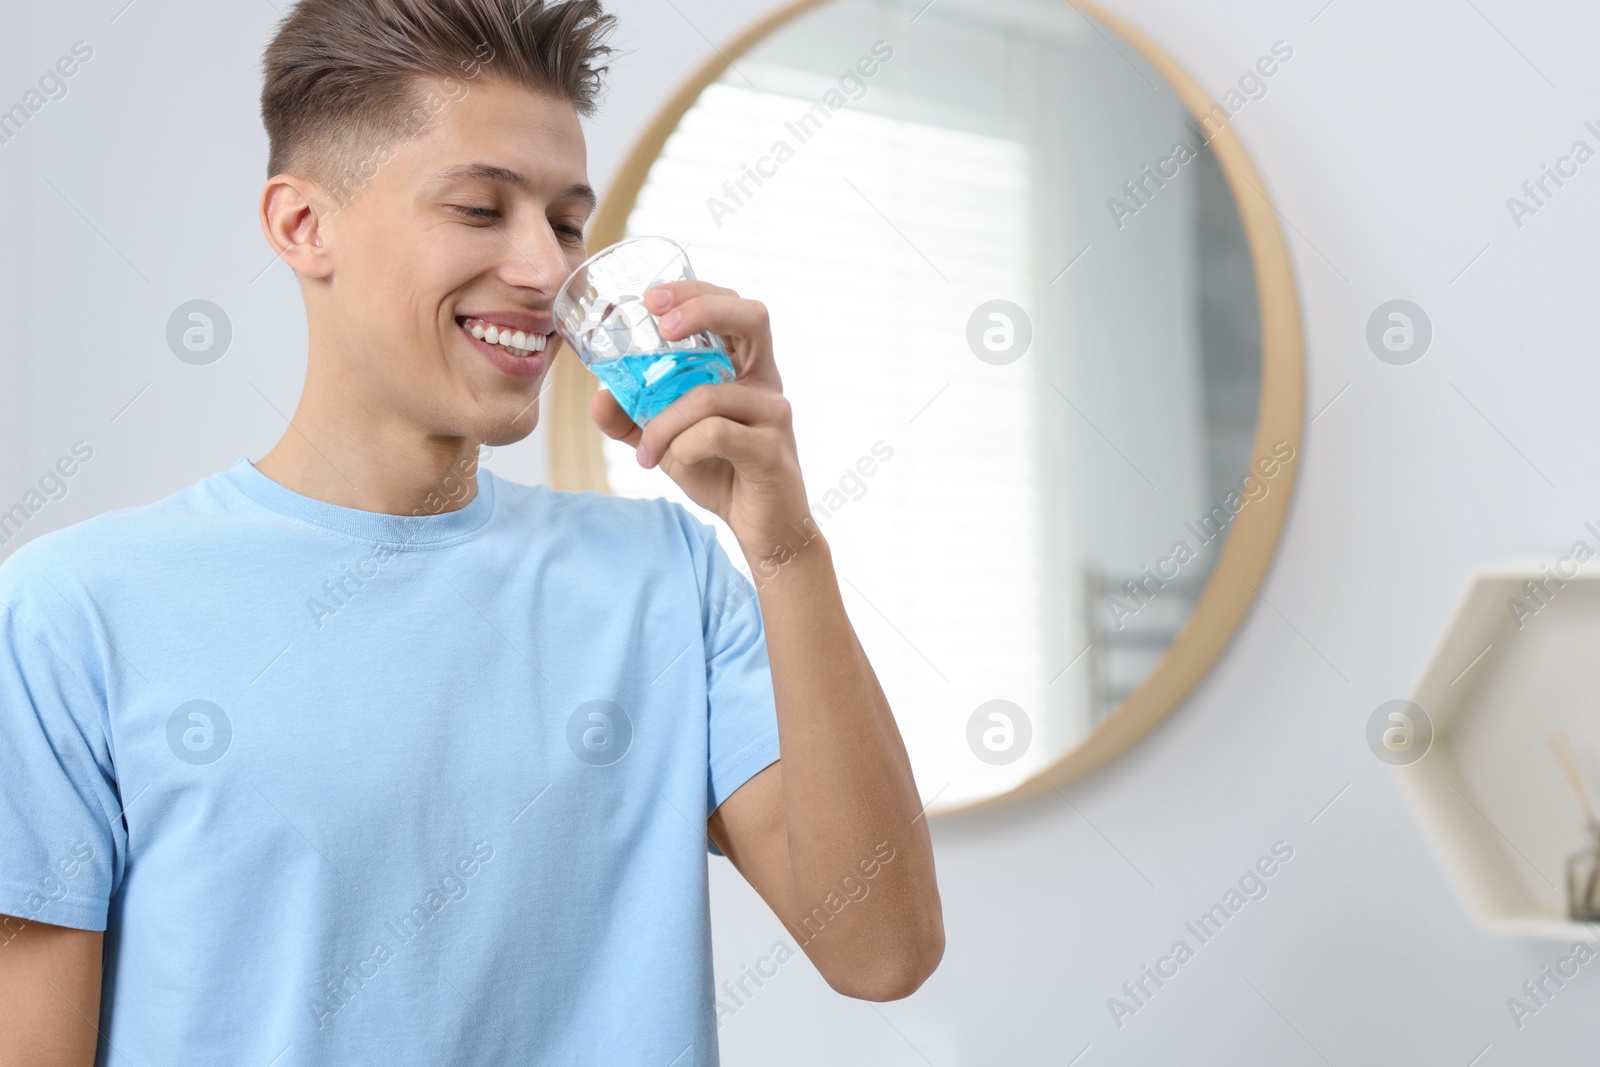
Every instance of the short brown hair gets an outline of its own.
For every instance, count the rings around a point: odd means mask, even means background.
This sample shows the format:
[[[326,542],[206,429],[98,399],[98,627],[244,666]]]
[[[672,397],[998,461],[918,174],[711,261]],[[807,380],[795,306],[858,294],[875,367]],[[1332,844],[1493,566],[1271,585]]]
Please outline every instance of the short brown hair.
[[[368,175],[372,157],[402,139],[422,133],[432,115],[418,104],[420,79],[429,77],[455,82],[486,75],[569,101],[580,115],[591,116],[598,106],[606,60],[615,50],[603,43],[617,22],[594,0],[384,0],[300,0],[280,24],[263,57],[262,119],[269,139],[268,176],[288,172],[323,184],[342,204]]]

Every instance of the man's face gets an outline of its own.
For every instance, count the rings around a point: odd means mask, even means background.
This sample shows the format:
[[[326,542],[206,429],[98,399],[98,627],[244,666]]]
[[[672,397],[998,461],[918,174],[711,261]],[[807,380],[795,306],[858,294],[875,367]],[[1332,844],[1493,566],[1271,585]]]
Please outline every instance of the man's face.
[[[319,233],[329,252],[332,272],[318,289],[311,347],[329,359],[333,386],[370,418],[380,404],[429,435],[500,445],[520,440],[533,430],[538,418],[537,398],[556,347],[550,308],[558,287],[585,257],[582,229],[594,207],[586,176],[586,150],[577,114],[569,102],[485,78],[424,85],[421,107],[436,114],[426,135],[393,145],[382,162],[345,208],[324,217]],[[506,345],[525,350],[544,348],[521,357]],[[487,342],[508,326],[501,344]]]

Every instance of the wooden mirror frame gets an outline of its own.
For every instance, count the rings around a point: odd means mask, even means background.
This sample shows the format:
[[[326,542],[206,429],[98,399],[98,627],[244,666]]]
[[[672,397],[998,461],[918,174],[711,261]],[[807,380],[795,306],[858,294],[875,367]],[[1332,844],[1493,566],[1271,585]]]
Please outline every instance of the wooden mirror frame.
[[[1251,463],[1268,454],[1276,442],[1286,442],[1295,450],[1272,493],[1240,510],[1190,617],[1151,673],[1075,747],[1011,789],[979,801],[929,811],[930,817],[992,808],[1041,795],[1101,767],[1132,746],[1182,702],[1228,646],[1253,603],[1276,550],[1295,488],[1302,451],[1305,378],[1301,321],[1291,260],[1262,182],[1230,120],[1212,134],[1209,141],[1237,205],[1256,277],[1262,351],[1261,394]],[[671,134],[705,89],[754,46],[791,19],[833,0],[798,0],[757,22],[699,68],[662,107],[627,156],[592,222],[591,247],[598,249],[619,241],[650,170]],[[608,492],[602,435],[588,414],[588,403],[599,382],[570,356],[552,364],[547,441],[551,487],[559,490]],[[1165,78],[1196,122],[1202,126],[1216,105],[1195,79],[1142,32],[1086,0],[1062,0],[1121,36]]]

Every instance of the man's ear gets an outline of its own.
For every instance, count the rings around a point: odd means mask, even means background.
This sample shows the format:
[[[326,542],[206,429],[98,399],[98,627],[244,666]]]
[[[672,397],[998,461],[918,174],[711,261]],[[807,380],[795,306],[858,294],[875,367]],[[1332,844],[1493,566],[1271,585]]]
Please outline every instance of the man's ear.
[[[324,223],[335,212],[315,185],[293,175],[279,174],[270,179],[263,190],[260,206],[260,221],[267,240],[286,263],[300,275],[320,279],[331,275],[333,268],[331,253],[324,239]]]

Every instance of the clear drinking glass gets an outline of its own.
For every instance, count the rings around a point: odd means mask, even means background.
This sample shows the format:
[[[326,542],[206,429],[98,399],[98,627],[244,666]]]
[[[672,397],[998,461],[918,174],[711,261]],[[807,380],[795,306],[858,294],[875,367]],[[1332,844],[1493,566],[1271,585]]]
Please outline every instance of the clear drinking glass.
[[[644,306],[644,294],[654,286],[695,277],[684,248],[664,237],[646,236],[625,240],[601,250],[577,268],[557,292],[553,310],[556,328],[583,365],[596,375],[635,424],[642,426],[695,385],[731,382],[737,377],[723,340],[712,332],[700,332],[676,341],[664,340],[659,331],[659,319]]]

